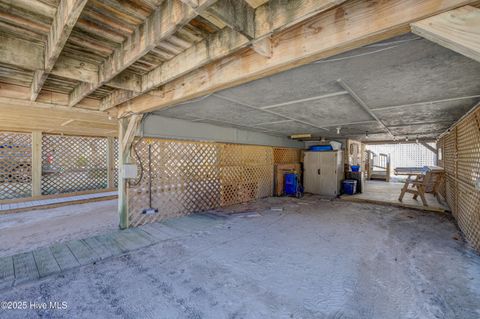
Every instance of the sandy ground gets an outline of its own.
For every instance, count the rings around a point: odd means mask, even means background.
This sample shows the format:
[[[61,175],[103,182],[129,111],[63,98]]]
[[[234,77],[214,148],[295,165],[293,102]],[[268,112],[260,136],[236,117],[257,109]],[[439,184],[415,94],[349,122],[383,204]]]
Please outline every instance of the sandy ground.
[[[115,200],[110,200],[76,205],[66,206],[57,208],[31,211],[27,212],[0,215],[0,256],[5,256],[34,249],[38,247],[45,246],[57,242],[88,237],[114,229],[118,228],[117,205]]]
[[[193,226],[178,230],[184,235],[117,258],[103,261],[33,283],[0,292],[0,299],[33,302],[65,301],[68,306],[62,310],[9,310],[0,314],[1,318],[356,318],[463,318],[480,318],[480,256],[474,253],[462,239],[451,219],[441,215],[397,208],[345,202],[322,201],[314,196],[301,199],[269,198],[246,205],[226,209],[227,213],[238,212],[227,216],[214,216],[208,228],[199,230]]]

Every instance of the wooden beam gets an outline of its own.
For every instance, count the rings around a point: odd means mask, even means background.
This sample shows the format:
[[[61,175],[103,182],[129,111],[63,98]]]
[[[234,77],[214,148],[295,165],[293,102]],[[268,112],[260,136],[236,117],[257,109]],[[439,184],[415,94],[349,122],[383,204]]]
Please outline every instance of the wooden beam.
[[[112,79],[157,46],[162,41],[169,37],[194,18],[196,14],[190,7],[183,4],[177,0],[167,0],[160,5],[147,19],[143,24],[136,28],[134,32],[125,40],[119,48],[115,50],[103,64],[99,67],[99,81],[96,83],[83,83],[76,87],[70,95],[70,100],[69,105],[74,106],[84,98]]]
[[[95,64],[90,62],[78,60],[68,56],[61,55],[58,59],[50,73],[54,75],[68,79],[81,81],[82,82],[94,83],[98,82],[98,66]]]
[[[45,50],[44,60],[45,64],[43,69],[35,71],[35,72],[31,88],[31,100],[35,101],[48,75],[53,68],[78,18],[87,2],[87,0],[61,0],[59,4],[49,33],[47,39]]]
[[[199,43],[143,76],[142,94],[146,92],[175,79],[182,75],[195,70],[207,64],[223,58],[239,50],[252,43],[257,51],[269,57],[272,55],[272,43],[269,36],[270,35],[283,29],[284,25],[276,23],[270,28],[262,33],[262,38],[251,40],[238,34],[233,30],[225,29]],[[297,23],[312,16],[306,12],[317,13],[322,10],[326,10],[339,3],[346,0],[326,1],[304,1],[294,0],[293,3],[301,2],[306,6],[299,10],[293,10],[288,16],[283,18],[285,25]],[[104,110],[112,108],[117,105],[123,103],[140,95],[139,93],[125,92],[114,92],[102,101],[102,109]],[[278,15],[287,14],[283,6],[272,6],[272,15]],[[262,9],[265,15],[268,10]]]
[[[119,140],[119,163],[118,186],[118,200],[119,226],[121,229],[125,229],[129,227],[128,193],[127,180],[123,178],[123,169],[124,165],[130,163],[131,159],[131,147],[139,124],[142,118],[142,115],[134,115],[129,118],[124,118],[119,120],[119,132],[118,136]]]
[[[139,75],[132,72],[126,71],[124,71],[118,75],[108,82],[106,85],[119,89],[132,91],[137,92],[141,92],[142,81],[142,77]]]
[[[259,54],[265,57],[269,58],[271,57],[273,52],[272,49],[272,42],[270,37],[265,37],[252,43],[252,49]]]
[[[251,7],[255,9],[260,6],[268,2],[270,0],[245,0]]]
[[[143,116],[144,115],[134,114],[136,115],[132,115],[129,121],[128,126],[125,131],[124,138],[121,144],[121,148],[124,151],[129,148],[130,148],[136,133],[136,131],[141,120]]]
[[[109,115],[103,112],[78,109],[72,109],[67,106],[61,106],[27,100],[22,100],[0,97],[0,126],[0,130],[9,130],[26,132],[39,131],[54,133],[58,133],[95,136],[115,136],[117,133],[117,121],[109,119]]]
[[[480,9],[472,6],[466,6],[443,13],[411,24],[412,32],[431,41],[443,46],[477,61],[480,62]]]
[[[266,3],[255,10],[255,38],[258,39],[271,35],[272,33],[289,27],[300,22],[343,3],[345,3],[345,0],[290,0],[286,2],[285,0],[271,0]]]
[[[251,40],[255,37],[255,10],[243,0],[219,0],[206,9],[204,14],[202,16],[216,25],[221,28],[225,25],[240,33]],[[220,26],[218,23],[220,21]]]
[[[44,60],[43,56],[44,52],[44,47],[41,45],[0,33],[0,63],[17,67],[20,67],[24,69],[31,70],[43,69],[44,65]]]
[[[0,82],[0,103],[15,105],[19,104],[33,106],[45,105],[45,106],[65,108],[68,104],[68,95],[66,94],[56,92],[42,91],[35,102],[30,100],[30,88],[28,87],[4,83]],[[86,109],[94,110],[98,110],[100,104],[98,100],[86,98],[77,106],[76,110],[83,111]]]
[[[41,187],[42,165],[42,131],[33,131],[32,134],[32,167],[31,165],[32,173],[32,196],[37,196],[41,195]]]
[[[421,146],[422,145],[433,153],[436,154],[437,154],[437,150],[436,148],[431,146],[426,142],[420,142]]]
[[[44,66],[44,46],[38,43],[28,41],[5,34],[0,34],[0,64],[8,65],[30,71],[43,70]],[[98,66],[92,63],[61,55],[58,59],[50,73],[62,77],[69,79],[92,83],[98,81]]]
[[[352,0],[272,36],[273,48],[272,56],[268,59],[258,55],[252,50],[240,52],[212,63],[182,77],[169,82],[158,89],[152,91],[147,95],[140,96],[119,106],[119,116],[124,116],[130,113],[149,112],[244,83],[363,46],[409,32],[409,25],[414,22],[474,2],[469,0],[396,0],[373,2],[357,0]]]

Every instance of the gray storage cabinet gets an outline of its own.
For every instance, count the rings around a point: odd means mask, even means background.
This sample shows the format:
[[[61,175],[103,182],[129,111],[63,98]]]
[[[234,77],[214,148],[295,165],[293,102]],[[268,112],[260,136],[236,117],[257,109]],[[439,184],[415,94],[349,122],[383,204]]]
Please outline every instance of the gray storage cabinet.
[[[336,196],[340,194],[341,182],[344,176],[343,167],[343,156],[342,151],[336,151],[316,152],[306,151],[304,157],[304,186],[305,192],[310,193],[328,196]]]

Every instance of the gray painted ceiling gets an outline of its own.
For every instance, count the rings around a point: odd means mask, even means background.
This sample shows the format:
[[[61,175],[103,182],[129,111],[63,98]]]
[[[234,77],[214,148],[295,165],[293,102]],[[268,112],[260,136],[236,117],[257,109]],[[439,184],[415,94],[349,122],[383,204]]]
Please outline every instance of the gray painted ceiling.
[[[399,139],[407,137],[435,138],[465,113],[480,101],[480,63],[411,34],[402,36],[368,46],[229,89],[159,111],[154,113],[162,116],[208,123],[285,136],[293,134],[309,133],[320,137],[341,138],[350,137],[364,140],[366,131],[371,140],[392,140],[393,138],[373,116],[361,106],[362,101],[387,127]],[[344,89],[337,80],[339,79],[355,93],[357,99]],[[337,127],[341,128],[337,135]]]

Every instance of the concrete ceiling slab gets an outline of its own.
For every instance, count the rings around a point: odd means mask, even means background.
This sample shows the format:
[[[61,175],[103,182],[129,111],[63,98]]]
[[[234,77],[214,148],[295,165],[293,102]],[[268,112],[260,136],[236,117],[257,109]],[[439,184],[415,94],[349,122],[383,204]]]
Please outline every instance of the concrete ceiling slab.
[[[264,124],[260,126],[267,130],[271,130],[283,133],[285,135],[300,134],[305,133],[310,134],[314,134],[325,133],[326,131],[316,128],[312,126],[301,123],[295,122],[290,122],[278,123],[268,124]]]
[[[316,100],[298,103],[272,108],[268,109],[283,115],[301,120],[321,127],[325,126],[349,123],[363,121],[374,120],[374,118],[367,112],[349,95],[345,94]]]
[[[395,135],[404,136],[420,135],[429,134],[440,134],[446,130],[450,127],[450,123],[433,123],[431,124],[422,124],[403,126],[389,127],[390,131]]]
[[[416,135],[423,131],[425,137],[434,137],[440,135],[437,131],[449,126],[480,101],[480,64],[452,51],[411,34],[406,34],[303,66],[219,92],[207,97],[156,112],[162,116],[214,122],[219,125],[247,128],[254,130],[268,130],[272,134],[282,134],[287,135],[304,133],[335,137],[337,125],[342,126],[340,137],[364,138],[367,130],[372,140],[391,140],[392,136],[367,112],[336,81],[340,79],[388,126],[392,126],[392,132],[401,138],[407,135]],[[365,121],[369,123],[353,124]]]
[[[469,98],[471,99],[466,99],[433,103],[429,103],[391,108],[377,109],[373,112],[388,126],[407,124],[439,122],[453,122],[464,114],[474,105],[480,102],[480,98]]]

